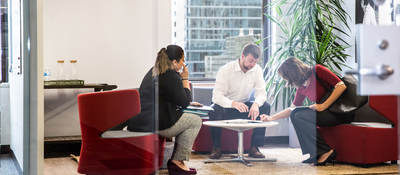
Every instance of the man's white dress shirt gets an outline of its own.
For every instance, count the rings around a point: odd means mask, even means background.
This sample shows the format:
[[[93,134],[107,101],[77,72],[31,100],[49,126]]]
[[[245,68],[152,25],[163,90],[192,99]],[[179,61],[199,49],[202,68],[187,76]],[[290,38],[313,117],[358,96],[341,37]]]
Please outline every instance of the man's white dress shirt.
[[[254,92],[255,102],[260,106],[262,106],[266,100],[266,87],[265,82],[263,78],[263,74],[262,69],[259,65],[256,65],[245,73],[241,69],[239,63],[239,59],[234,61],[230,62],[220,68],[216,76],[216,81],[212,99],[213,103],[217,104],[225,108],[232,108],[232,101],[243,102],[248,101],[253,90]]]

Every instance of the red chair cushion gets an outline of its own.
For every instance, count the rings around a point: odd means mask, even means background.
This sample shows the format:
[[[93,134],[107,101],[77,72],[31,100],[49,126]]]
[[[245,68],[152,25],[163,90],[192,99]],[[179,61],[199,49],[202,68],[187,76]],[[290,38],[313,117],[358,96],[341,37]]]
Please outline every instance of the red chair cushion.
[[[395,160],[398,160],[398,145],[397,122],[397,96],[369,96],[369,104],[371,108],[388,119],[393,123],[393,128],[382,128],[364,127],[347,124],[340,125],[332,127],[322,127],[318,128],[322,136],[330,146],[336,150],[337,154],[337,160],[343,162],[362,164],[372,164]]]
[[[392,160],[397,160],[397,128],[382,128],[362,127],[348,124],[331,127],[318,128],[319,130],[326,141],[328,145],[335,149],[337,153],[337,160],[341,162],[353,163],[360,164],[371,164],[384,162]]]

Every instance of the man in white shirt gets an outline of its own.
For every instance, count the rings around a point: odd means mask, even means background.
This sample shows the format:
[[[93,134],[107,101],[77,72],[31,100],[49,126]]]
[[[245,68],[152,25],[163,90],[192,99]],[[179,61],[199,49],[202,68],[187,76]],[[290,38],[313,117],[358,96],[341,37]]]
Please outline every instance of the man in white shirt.
[[[261,54],[260,48],[254,44],[247,44],[243,49],[242,54],[240,59],[228,63],[219,69],[218,74],[217,72],[215,87],[213,91],[213,95],[212,100],[214,104],[214,111],[209,112],[209,116],[210,120],[245,119],[260,120],[259,115],[264,114],[269,115],[270,109],[270,105],[266,101],[265,81],[264,81],[262,68],[257,63]],[[255,128],[253,132],[251,144],[251,149],[249,153],[249,157],[262,158],[266,157],[257,148],[264,145],[265,128]],[[212,127],[211,132],[213,143],[213,150],[210,156],[211,159],[219,159],[222,155],[220,147],[221,129],[217,127]],[[249,102],[250,95],[254,90],[254,102]]]

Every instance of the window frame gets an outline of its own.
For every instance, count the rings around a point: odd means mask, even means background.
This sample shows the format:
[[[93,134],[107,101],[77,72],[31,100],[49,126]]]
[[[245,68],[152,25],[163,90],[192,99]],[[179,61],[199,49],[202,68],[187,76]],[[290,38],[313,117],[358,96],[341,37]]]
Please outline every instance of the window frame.
[[[273,55],[271,49],[264,49],[266,48],[270,48],[272,41],[271,37],[270,37],[272,33],[271,21],[264,15],[262,15],[262,29],[261,33],[262,37],[267,39],[263,39],[261,48],[263,51],[263,63],[262,68],[264,68],[267,63],[269,58]],[[216,78],[198,77],[189,77],[189,80],[194,83],[215,83]],[[262,14],[271,14],[271,8],[267,6],[270,1],[272,0],[262,0]],[[268,68],[267,67],[264,71],[264,78],[268,72]]]
[[[7,83],[9,80],[8,65],[9,67],[9,53],[8,55],[9,49],[9,45],[8,41],[9,32],[8,27],[9,23],[8,18],[8,8],[1,8],[0,15],[0,25],[1,35],[0,33],[1,40],[0,47],[1,51],[0,62],[0,83]],[[0,6],[3,7],[8,7],[7,1],[1,1]]]

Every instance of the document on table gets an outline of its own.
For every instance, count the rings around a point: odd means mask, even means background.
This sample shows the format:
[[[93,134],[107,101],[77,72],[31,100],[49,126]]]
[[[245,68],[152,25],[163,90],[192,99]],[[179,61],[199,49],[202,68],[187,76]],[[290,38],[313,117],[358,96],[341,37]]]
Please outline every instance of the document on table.
[[[234,119],[230,120],[223,120],[223,122],[231,124],[241,124],[256,123],[261,123],[264,121],[256,120],[240,119]]]
[[[186,109],[182,112],[195,114],[197,115],[202,116],[208,116],[208,112],[203,110],[198,110]]]
[[[193,106],[189,105],[187,108],[187,109],[196,110],[197,110],[212,111],[214,109],[212,107],[203,105],[204,106]]]

